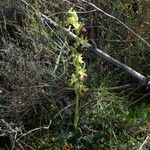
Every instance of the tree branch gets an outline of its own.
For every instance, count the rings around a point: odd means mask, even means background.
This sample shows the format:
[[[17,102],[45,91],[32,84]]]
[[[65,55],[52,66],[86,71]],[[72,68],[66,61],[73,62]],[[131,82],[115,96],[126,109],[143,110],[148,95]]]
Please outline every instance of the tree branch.
[[[88,43],[88,47],[87,48],[97,54],[101,57],[113,64],[124,70],[135,78],[142,84],[144,84],[150,86],[150,80],[146,77],[130,67],[124,64],[118,60],[115,59],[101,50],[92,45]],[[35,12],[37,15],[41,16],[41,19],[43,23],[47,24],[52,27],[63,30],[68,37],[72,39],[76,40],[79,38],[69,30],[58,24],[50,18],[43,14],[35,10],[31,4],[31,7]],[[114,17],[109,15],[108,13],[107,16],[111,16],[109,17],[113,18],[118,21],[118,19]],[[25,3],[25,4],[29,6],[29,4],[23,0],[21,1]],[[144,39],[145,42],[144,38],[143,40],[141,38],[142,42]],[[95,8],[97,9],[96,5]],[[92,5],[91,2],[90,4]],[[85,0],[81,0],[83,1]]]

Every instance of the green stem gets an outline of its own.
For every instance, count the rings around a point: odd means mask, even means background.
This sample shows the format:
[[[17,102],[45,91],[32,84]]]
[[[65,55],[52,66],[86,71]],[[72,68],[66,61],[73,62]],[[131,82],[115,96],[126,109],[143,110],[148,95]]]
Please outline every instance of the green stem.
[[[79,91],[77,89],[75,92],[76,96],[75,103],[75,109],[74,122],[74,128],[76,129],[78,125],[79,117]]]

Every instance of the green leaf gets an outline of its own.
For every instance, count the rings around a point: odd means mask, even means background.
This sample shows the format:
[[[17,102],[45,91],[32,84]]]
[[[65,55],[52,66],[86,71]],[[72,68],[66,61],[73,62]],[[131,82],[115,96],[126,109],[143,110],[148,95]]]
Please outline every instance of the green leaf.
[[[78,22],[78,16],[75,10],[70,9],[68,12],[68,17],[73,17],[75,20],[76,21]]]
[[[81,37],[80,43],[81,43],[83,47],[87,47],[88,46],[88,42],[87,38],[85,38]]]
[[[74,82],[75,84],[78,80],[78,79],[75,74],[72,74],[71,81],[70,85],[74,85]]]
[[[77,33],[79,33],[79,31],[82,26],[79,22],[78,16],[76,12],[77,11],[75,11],[71,9],[68,11],[68,17],[67,18],[66,25],[71,25],[69,24],[73,25],[74,28]]]

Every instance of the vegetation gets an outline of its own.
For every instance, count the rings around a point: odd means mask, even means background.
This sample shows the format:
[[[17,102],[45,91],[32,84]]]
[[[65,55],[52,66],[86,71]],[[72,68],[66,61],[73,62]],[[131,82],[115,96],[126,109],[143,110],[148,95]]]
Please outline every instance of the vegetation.
[[[88,43],[92,44],[93,49],[97,47],[111,56],[134,69],[146,77],[150,74],[150,47],[148,46],[150,42],[150,2],[147,0],[140,1],[136,0],[128,0],[124,1],[118,0],[91,0],[92,3],[82,0],[81,1],[75,0],[64,1],[56,0],[43,1],[37,0],[33,1],[27,0],[0,0],[0,149],[8,149],[55,150],[59,149],[68,150],[85,150],[83,149],[96,150],[102,149],[107,150],[150,150],[150,137],[149,133],[150,127],[150,105],[149,101],[150,97],[150,89],[147,84],[149,80],[149,77],[145,83],[139,83],[136,79],[126,72],[102,58],[87,48]],[[75,34],[79,38],[75,40],[68,37],[64,30],[59,27],[54,26],[43,17],[45,16],[53,20]],[[109,14],[125,24],[127,28],[105,13]],[[104,13],[95,8],[101,8]],[[135,32],[138,36],[132,33]]]

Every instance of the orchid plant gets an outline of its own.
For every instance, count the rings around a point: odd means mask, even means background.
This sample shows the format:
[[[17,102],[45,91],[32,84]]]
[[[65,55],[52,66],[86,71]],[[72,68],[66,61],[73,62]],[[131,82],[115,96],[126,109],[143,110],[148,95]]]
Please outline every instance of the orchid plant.
[[[74,72],[72,75],[70,84],[73,88],[74,86],[75,94],[75,107],[74,124],[74,128],[76,129],[78,125],[79,117],[79,101],[81,98],[81,97],[87,90],[86,85],[85,87],[84,82],[85,80],[87,75],[86,72],[86,65],[83,59],[83,52],[86,47],[87,47],[87,43],[88,43],[86,35],[87,35],[87,31],[84,26],[84,24],[80,23],[79,20],[78,16],[76,12],[77,11],[71,10],[68,11],[68,16],[66,20],[66,24],[69,28],[71,26],[72,29],[75,34],[79,37],[73,45],[74,46],[70,46],[71,51],[72,55],[72,63],[74,67]]]

